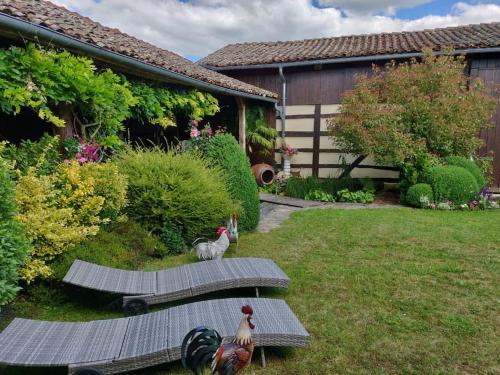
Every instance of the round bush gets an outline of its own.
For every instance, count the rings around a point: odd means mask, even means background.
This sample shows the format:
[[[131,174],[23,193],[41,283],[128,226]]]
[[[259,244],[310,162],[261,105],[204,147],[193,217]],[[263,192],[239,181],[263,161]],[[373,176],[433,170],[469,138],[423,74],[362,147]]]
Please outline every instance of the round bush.
[[[476,163],[464,157],[458,156],[449,156],[444,159],[448,165],[457,166],[461,167],[469,171],[474,177],[480,189],[486,185],[486,182],[483,174],[481,170]]]
[[[429,184],[431,185],[434,195],[434,199],[436,203],[443,202],[449,199],[456,205],[468,203],[475,198],[479,190],[478,185],[473,175],[464,168],[456,166],[441,166],[432,168],[429,172],[428,177]]]
[[[242,209],[238,218],[238,229],[241,231],[247,231],[255,229],[259,223],[260,211],[260,204],[258,188],[250,166],[250,163],[244,151],[233,136],[229,134],[219,134],[209,140],[206,156],[210,163],[221,168],[224,173],[226,186],[234,200],[241,203]]]
[[[156,232],[160,230],[165,223],[170,223],[180,230],[187,243],[202,235],[211,237],[217,228],[225,223],[232,213],[237,212],[239,207],[232,199],[225,186],[222,173],[219,169],[209,167],[207,162],[194,153],[177,154],[172,152],[165,152],[158,148],[133,150],[129,148],[119,154],[115,161],[120,171],[128,177],[129,184],[128,193],[128,205],[126,210],[129,216],[144,224],[150,229]]]
[[[405,198],[408,205],[413,207],[420,208],[424,207],[425,203],[421,201],[421,197],[427,197],[430,202],[433,198],[433,192],[432,187],[428,184],[424,183],[420,183],[410,187],[407,192]]]

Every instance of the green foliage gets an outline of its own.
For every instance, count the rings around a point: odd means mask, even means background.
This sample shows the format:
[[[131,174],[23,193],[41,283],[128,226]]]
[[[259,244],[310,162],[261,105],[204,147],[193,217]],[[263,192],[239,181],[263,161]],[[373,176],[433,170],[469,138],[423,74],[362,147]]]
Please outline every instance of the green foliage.
[[[45,175],[53,173],[56,167],[61,160],[58,148],[59,148],[59,138],[56,136],[50,136],[46,133],[37,141],[23,140],[20,145],[8,145],[2,152],[2,156],[12,162],[12,166],[24,175],[27,173],[28,169],[33,167],[37,175]]]
[[[130,88],[134,96],[138,99],[138,103],[132,110],[132,117],[141,122],[147,122],[165,127],[177,125],[175,118],[176,113],[181,113],[193,119],[200,120],[207,116],[213,115],[219,111],[218,101],[211,94],[199,92],[198,90],[182,90],[184,89],[172,90],[162,87],[149,85],[145,83],[138,82],[130,84]]]
[[[120,204],[124,202],[122,195],[124,187],[105,186],[117,181],[116,168],[105,165],[88,165],[82,166],[76,162],[60,163],[53,174],[45,176],[36,176],[33,168],[29,169],[26,175],[19,177],[16,189],[16,200],[19,211],[18,219],[25,227],[31,243],[31,252],[24,265],[22,272],[22,278],[29,283],[38,277],[48,278],[52,275],[51,262],[61,254],[88,237],[96,234],[102,224],[108,223],[112,212],[119,212]],[[101,212],[105,207],[109,210],[101,216]],[[107,204],[105,197],[110,200]],[[105,178],[106,173],[110,179]]]
[[[353,179],[349,177],[340,179],[336,178],[330,178],[320,179],[314,176],[310,176],[305,178],[299,177],[290,177],[287,182],[285,189],[285,195],[296,198],[305,199],[306,195],[311,192],[317,190],[323,191],[334,196],[336,196],[339,190],[347,189],[351,191],[355,191],[363,188],[363,182],[369,186],[374,185],[373,180],[363,179]]]
[[[108,222],[112,221],[121,220],[120,214],[127,203],[126,197],[127,193],[128,182],[125,175],[119,173],[118,167],[114,164],[110,162],[102,163],[95,163],[92,162],[81,165],[81,175],[84,180],[93,180],[93,190],[95,194],[104,198],[104,201],[99,215],[101,219]]]
[[[268,154],[275,149],[275,141],[278,135],[276,129],[268,127],[264,118],[264,110],[262,106],[253,105],[246,108],[246,121],[247,125],[246,130],[246,139],[250,152],[252,152],[252,146],[259,146],[259,150],[265,154]]]
[[[159,230],[159,237],[160,241],[165,245],[165,251],[159,254],[163,256],[168,255],[174,255],[182,253],[186,249],[186,245],[182,236],[179,230],[174,227],[170,224],[166,224]]]
[[[306,194],[304,199],[307,200],[312,200],[326,202],[334,202],[335,200],[334,196],[321,190],[312,190]]]
[[[120,171],[128,177],[129,184],[128,197],[129,203],[127,209],[129,216],[144,224],[150,229],[156,231],[160,230],[166,222],[170,223],[181,230],[184,239],[188,242],[193,240],[201,235],[212,235],[217,227],[223,224],[232,213],[238,210],[238,205],[233,202],[224,184],[221,170],[216,168],[209,168],[208,163],[193,153],[176,154],[172,152],[165,152],[158,148],[150,149],[136,149],[126,148],[115,159]]]
[[[410,187],[407,192],[405,198],[405,202],[410,206],[418,208],[422,208],[425,207],[426,203],[433,201],[433,192],[432,188],[429,184],[423,183],[419,183]]]
[[[139,224],[131,220],[124,223],[114,223],[104,228],[95,236],[87,239],[70,249],[55,260],[52,266],[54,273],[54,278],[61,281],[75,259],[115,268],[135,270],[139,269],[144,262],[152,257],[165,253],[165,247],[158,238],[152,235]]]
[[[435,167],[430,170],[428,177],[428,182],[432,188],[435,202],[440,203],[444,201],[451,200],[455,206],[456,205],[467,204],[476,197],[479,191],[478,185],[473,175],[464,168],[456,166],[443,166],[439,167]]]
[[[452,155],[468,156],[474,154],[481,144],[479,133],[480,129],[490,126],[492,114],[495,109],[496,101],[480,79],[470,81],[468,76],[464,73],[466,65],[463,56],[455,57],[450,53],[436,56],[429,50],[425,50],[423,60],[414,59],[400,64],[393,62],[387,65],[385,70],[374,68],[373,74],[359,77],[355,89],[346,93],[342,99],[341,113],[329,122],[329,129],[339,148],[346,153],[365,155],[372,155],[378,164],[420,168],[419,158],[430,159]],[[403,173],[408,180],[406,188],[418,182],[419,176],[413,178],[414,171],[410,168]]]
[[[73,55],[66,51],[47,50],[30,43],[25,48],[13,47],[6,49],[0,49],[0,93],[0,111],[17,115],[23,107],[32,108],[40,117],[57,126],[65,126],[64,121],[55,114],[57,107],[62,104],[72,105],[77,110],[85,121],[89,123],[95,123],[99,131],[99,138],[104,138],[122,129],[121,123],[130,115],[129,108],[135,104],[136,100],[128,88],[128,84],[110,70],[98,71],[91,60],[85,57]]]
[[[361,190],[352,192],[347,189],[343,189],[337,193],[337,197],[338,201],[342,202],[359,203],[370,203],[374,201],[375,197],[373,191],[363,191]]]
[[[486,185],[486,182],[482,172],[478,165],[472,161],[464,157],[458,156],[449,156],[444,159],[445,163],[448,165],[458,166],[464,168],[470,172],[474,177],[480,189]]]
[[[225,184],[231,195],[232,199],[241,204],[241,212],[238,218],[238,229],[241,231],[247,231],[255,229],[258,225],[260,214],[260,203],[257,184],[251,170],[249,161],[245,153],[239,145],[235,138],[229,134],[220,134],[211,138],[209,142],[206,157],[211,165],[215,165],[223,171],[225,179]]]
[[[96,140],[102,146],[115,148],[122,145],[118,135],[123,129],[123,121],[132,117],[141,121],[146,121],[163,126],[175,125],[175,114],[179,113],[197,119],[216,113],[219,109],[217,100],[211,95],[194,90],[170,89],[157,86],[150,86],[141,82],[134,83],[108,69],[98,70],[91,59],[81,56],[77,56],[63,50],[45,49],[30,42],[25,48],[14,47],[0,50],[0,111],[16,115],[24,108],[29,108],[35,111],[40,118],[60,127],[66,126],[64,122],[57,114],[59,106],[68,105],[74,111],[81,123],[86,125],[86,134],[82,134]]]
[[[312,176],[305,178],[292,176],[288,180],[285,189],[285,195],[296,198],[304,199],[306,195],[310,192],[317,190],[324,190],[320,180],[317,178]]]
[[[19,289],[17,285],[19,277],[19,270],[23,264],[29,248],[29,244],[23,227],[15,218],[17,213],[14,201],[14,184],[11,178],[10,172],[5,162],[0,157],[0,306],[9,302],[14,298],[16,293]]]

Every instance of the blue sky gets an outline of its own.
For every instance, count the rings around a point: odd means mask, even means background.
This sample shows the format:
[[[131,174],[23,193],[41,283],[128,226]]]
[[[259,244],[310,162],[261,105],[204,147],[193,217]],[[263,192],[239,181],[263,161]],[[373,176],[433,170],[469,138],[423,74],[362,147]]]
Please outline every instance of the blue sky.
[[[368,33],[418,30],[485,22],[500,22],[500,0],[304,0],[52,0],[108,26],[116,28],[161,47],[175,52],[192,60],[196,60],[228,44],[255,41],[291,40]]]

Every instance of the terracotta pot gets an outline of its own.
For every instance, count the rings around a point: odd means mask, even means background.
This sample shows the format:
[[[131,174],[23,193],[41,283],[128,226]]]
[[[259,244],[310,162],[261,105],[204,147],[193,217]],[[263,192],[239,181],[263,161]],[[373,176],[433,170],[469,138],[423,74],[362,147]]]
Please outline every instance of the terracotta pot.
[[[252,169],[253,173],[258,185],[262,186],[271,184],[273,183],[275,178],[275,174],[274,170],[271,165],[263,163],[259,163],[261,164],[256,164],[252,166]]]

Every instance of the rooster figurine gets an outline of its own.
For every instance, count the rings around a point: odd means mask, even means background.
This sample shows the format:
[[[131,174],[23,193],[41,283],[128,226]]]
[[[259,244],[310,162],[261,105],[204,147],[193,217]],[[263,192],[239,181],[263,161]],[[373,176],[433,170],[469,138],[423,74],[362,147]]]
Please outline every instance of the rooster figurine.
[[[204,239],[201,238],[197,239],[193,242],[193,246],[199,259],[202,260],[221,259],[228,248],[230,244],[229,234],[228,230],[224,227],[217,228],[216,234],[220,237],[215,241],[208,241],[202,242]]]
[[[243,316],[233,340],[225,342],[217,331],[206,327],[198,327],[189,332],[184,338],[181,349],[181,356],[183,367],[190,370],[196,375],[203,374],[204,370],[211,361],[211,374],[226,375],[239,375],[251,362],[254,347],[251,332],[255,327],[252,322],[253,309],[248,305],[244,305],[241,310],[244,315]]]

